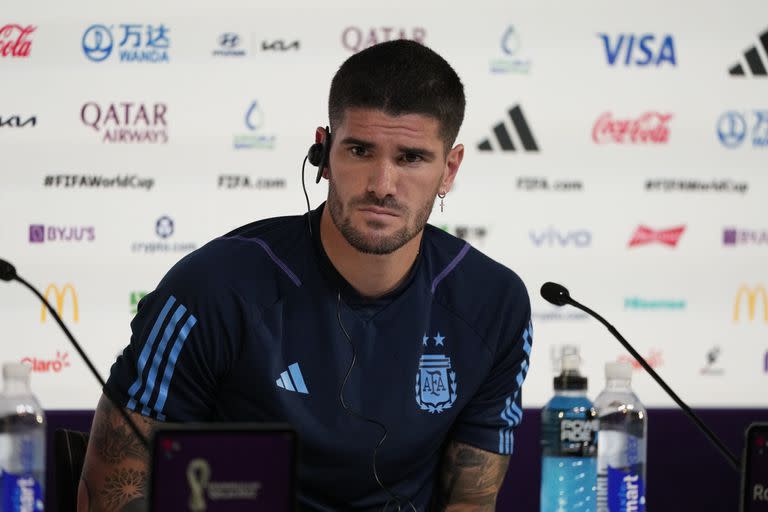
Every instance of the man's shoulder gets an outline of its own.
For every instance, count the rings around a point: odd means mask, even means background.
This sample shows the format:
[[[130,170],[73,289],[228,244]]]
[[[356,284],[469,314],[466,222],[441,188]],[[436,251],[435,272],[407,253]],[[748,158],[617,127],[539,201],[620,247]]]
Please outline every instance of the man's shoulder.
[[[306,218],[301,216],[285,216],[265,219],[246,224],[212,240],[183,258],[169,271],[164,279],[173,281],[179,286],[201,289],[213,294],[219,292],[252,288],[267,291],[269,282],[276,287],[283,281],[299,286],[300,280],[291,257],[303,247],[308,245],[309,238],[307,232]]]

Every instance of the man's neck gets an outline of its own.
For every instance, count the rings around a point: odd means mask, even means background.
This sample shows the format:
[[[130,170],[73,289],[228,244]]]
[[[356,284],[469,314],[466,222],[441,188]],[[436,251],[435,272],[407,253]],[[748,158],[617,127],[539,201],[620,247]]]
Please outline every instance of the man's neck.
[[[394,290],[404,281],[418,254],[423,231],[400,248],[390,254],[382,255],[366,254],[359,251],[349,244],[332,220],[327,206],[323,210],[320,222],[320,238],[324,249],[332,264],[345,280],[362,296],[368,298],[376,298]]]

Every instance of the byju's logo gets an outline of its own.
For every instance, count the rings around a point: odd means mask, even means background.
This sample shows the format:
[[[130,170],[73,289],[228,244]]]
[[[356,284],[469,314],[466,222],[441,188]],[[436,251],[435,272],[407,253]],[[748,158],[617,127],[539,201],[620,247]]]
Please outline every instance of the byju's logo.
[[[116,45],[120,62],[146,62],[157,63],[169,61],[168,51],[170,47],[169,30],[165,25],[120,24],[117,30],[114,25],[93,24],[84,32],[81,43],[84,54],[88,59],[94,62],[102,62],[111,56]]]
[[[592,236],[589,231],[581,229],[577,230],[561,231],[550,227],[541,231],[529,231],[529,236],[532,243],[537,247],[569,247],[584,248],[591,246]]]
[[[685,229],[685,226],[681,226],[662,230],[656,230],[642,225],[637,228],[629,243],[629,247],[632,247],[654,243],[657,243],[671,247],[676,247],[677,244]]]
[[[739,229],[730,227],[723,230],[723,245],[732,247],[738,245],[768,245],[768,230],[755,230]]]
[[[167,105],[163,103],[148,104],[128,102],[112,103],[102,106],[94,102],[88,102],[82,106],[80,115],[82,123],[100,134],[102,143],[128,144],[133,143],[166,144],[169,140],[166,117],[167,113]]]
[[[95,238],[95,227],[91,226],[70,226],[68,227],[34,224],[29,226],[29,243],[42,243],[46,241],[51,242],[83,242],[81,241],[92,242]]]
[[[13,115],[2,117],[4,116],[0,115],[0,128],[23,128],[27,126],[32,127],[36,127],[36,116],[31,116],[25,119],[18,115]]]
[[[763,148],[768,147],[768,110],[755,110],[745,112],[729,111],[722,114],[718,120],[717,125],[717,131],[718,137],[722,145],[730,149],[741,147],[746,140],[753,147]]]
[[[356,52],[382,42],[401,39],[412,40],[423,44],[426,37],[426,30],[422,27],[403,28],[387,27],[373,27],[366,29],[354,26],[349,26],[342,31],[341,38],[342,46],[348,50]]]
[[[31,371],[37,373],[60,373],[65,368],[70,367],[69,356],[67,352],[62,352],[57,350],[55,359],[49,359],[34,357],[23,357],[20,362],[30,367]]]
[[[189,252],[197,248],[196,244],[192,242],[172,242],[168,241],[175,233],[176,229],[176,225],[173,219],[167,215],[163,215],[156,220],[154,224],[154,230],[156,235],[160,240],[148,242],[134,242],[131,246],[132,252],[148,254],[167,252]]]
[[[759,309],[757,309],[757,302],[759,297],[762,303],[763,321],[768,324],[768,293],[763,285],[758,285],[754,287],[749,287],[743,284],[737,292],[735,299],[733,313],[733,322],[739,322],[741,318],[741,309],[745,298],[746,300],[748,319],[750,321],[754,321],[757,312],[759,318]]]
[[[0,28],[0,58],[10,57],[15,58],[25,58],[29,57],[31,48],[31,35],[36,29],[34,25],[23,26],[16,24],[6,24]]]
[[[276,137],[274,134],[267,134],[260,132],[264,122],[264,117],[257,101],[255,99],[245,112],[244,121],[245,126],[251,133],[234,136],[233,145],[235,149],[274,149]]]
[[[729,70],[730,76],[744,77],[746,74],[745,69],[748,68],[752,76],[765,78],[768,77],[768,71],[766,68],[768,61],[764,60],[768,55],[768,29],[759,35],[759,44],[762,48],[764,53],[762,58],[758,50],[758,45],[752,46],[744,52],[743,56],[747,66],[745,67],[741,61],[733,65]]]
[[[531,59],[521,58],[519,54],[521,46],[520,38],[517,31],[513,25],[509,25],[503,33],[500,40],[500,47],[503,57],[497,58],[490,61],[490,71],[493,73],[508,73],[527,74],[531,66]]]
[[[611,112],[603,113],[594,124],[592,134],[593,141],[598,144],[612,143],[623,144],[627,143],[636,144],[667,144],[669,137],[669,128],[668,123],[674,114],[650,111],[644,113],[636,119],[614,119]]]
[[[217,39],[217,48],[212,52],[213,56],[220,57],[246,57],[246,50],[241,47],[242,39],[237,33],[228,32],[220,35]]]
[[[538,152],[539,148],[530,129],[520,106],[516,105],[508,111],[510,121],[511,120],[513,129],[510,132],[504,120],[500,122],[493,127],[494,137],[485,139],[477,145],[479,151],[494,151],[494,145],[497,150],[506,151],[516,151],[516,147],[512,140],[511,133],[516,133],[524,150],[528,152]]]
[[[676,57],[673,37],[668,34],[658,36],[653,34],[641,34],[623,33],[612,35],[605,33],[598,34],[603,44],[607,61],[610,66],[641,67],[654,66],[659,68],[663,65],[676,66]]]
[[[77,294],[73,285],[68,283],[61,288],[55,284],[51,283],[46,289],[43,297],[50,302],[49,296],[53,294],[55,301],[55,308],[58,315],[63,318],[64,316],[64,303],[67,296],[71,298],[73,314],[72,319],[75,323],[79,322],[79,307]],[[40,322],[44,323],[47,318],[48,311],[46,306],[42,303],[41,307]]]

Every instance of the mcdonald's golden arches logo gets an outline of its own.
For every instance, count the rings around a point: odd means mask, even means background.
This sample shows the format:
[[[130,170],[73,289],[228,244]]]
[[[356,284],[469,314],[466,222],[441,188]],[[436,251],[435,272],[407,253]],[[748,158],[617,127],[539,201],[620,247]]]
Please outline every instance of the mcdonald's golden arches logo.
[[[45,299],[51,302],[50,297],[52,292],[56,301],[52,303],[60,317],[64,318],[64,303],[68,294],[71,298],[73,313],[72,318],[74,322],[79,322],[79,310],[77,294],[73,285],[69,283],[60,288],[55,284],[49,284],[45,291],[44,295]],[[47,308],[43,303],[41,310],[40,323],[45,322],[47,317]]]
[[[742,304],[746,298],[747,311],[749,320],[754,321],[756,313],[760,315],[760,310],[757,308],[758,298],[760,298],[762,303],[762,313],[764,322],[768,323],[768,293],[763,285],[758,285],[751,288],[743,284],[737,292],[734,305],[733,316],[733,321],[737,323],[740,319]]]

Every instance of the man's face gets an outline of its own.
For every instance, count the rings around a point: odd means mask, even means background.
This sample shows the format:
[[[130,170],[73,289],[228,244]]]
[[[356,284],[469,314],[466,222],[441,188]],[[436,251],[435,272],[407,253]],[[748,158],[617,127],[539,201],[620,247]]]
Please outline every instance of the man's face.
[[[463,156],[463,148],[460,144],[445,155],[444,142],[439,135],[439,122],[431,117],[418,114],[391,116],[378,110],[362,109],[347,109],[343,121],[334,131],[330,156],[329,191],[327,205],[334,224],[350,244],[360,252],[371,254],[390,254],[421,233],[429,217],[437,194],[449,190]]]

